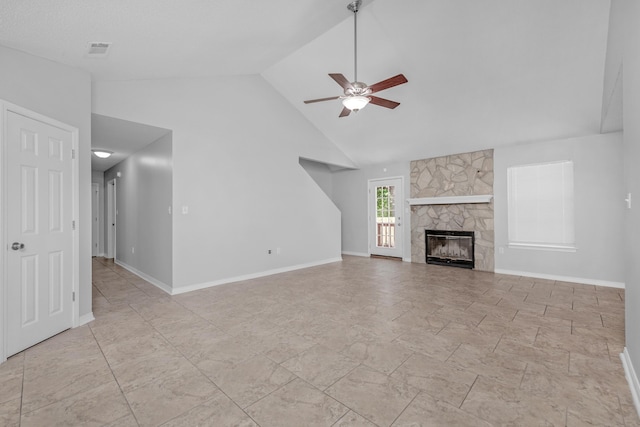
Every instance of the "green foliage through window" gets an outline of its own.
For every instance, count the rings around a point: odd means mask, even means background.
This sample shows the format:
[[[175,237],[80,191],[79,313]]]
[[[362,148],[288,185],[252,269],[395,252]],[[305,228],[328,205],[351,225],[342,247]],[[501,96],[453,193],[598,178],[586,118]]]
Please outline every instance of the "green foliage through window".
[[[382,186],[380,187],[376,187],[377,215],[378,219],[379,218],[395,217],[394,194],[394,186]]]

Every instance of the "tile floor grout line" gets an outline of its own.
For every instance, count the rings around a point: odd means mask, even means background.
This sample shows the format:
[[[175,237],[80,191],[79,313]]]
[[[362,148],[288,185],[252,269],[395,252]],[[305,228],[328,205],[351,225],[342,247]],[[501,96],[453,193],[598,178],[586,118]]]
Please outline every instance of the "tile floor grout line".
[[[236,402],[228,396],[227,397],[244,413],[253,421],[259,426],[259,423],[245,410],[256,404],[267,397],[278,391],[297,379],[301,379],[292,373],[295,376],[291,380],[265,395],[256,400],[250,404],[243,408]]]
[[[104,295],[100,289],[93,283],[93,280],[92,282],[92,287],[95,287],[98,292],[102,297],[106,299],[106,295],[105,297]]]
[[[519,382],[518,388],[520,388],[524,379],[526,372],[529,367],[529,362],[525,362],[525,367],[522,373],[522,375]]]
[[[477,328],[488,315],[489,314],[485,314],[482,318],[474,327]]]
[[[347,412],[332,424],[331,423],[331,427],[335,426],[339,421],[347,415],[350,411],[360,416],[366,420],[372,423],[372,424],[377,427],[381,427],[376,423],[371,420],[367,417],[352,408],[343,402],[332,396],[328,394],[324,391],[319,389],[311,384],[308,384],[312,387],[313,387],[329,398],[337,402],[346,408],[347,408]]]
[[[22,378],[21,387],[20,406],[20,410],[19,427],[22,423],[22,415],[24,399],[24,383],[26,366],[26,352],[24,352],[22,356],[23,357],[22,366]]]
[[[243,408],[233,399],[220,387],[216,384],[214,380],[205,373],[195,364],[179,349],[166,337],[151,324],[133,307],[131,307],[141,318],[148,325],[157,333],[179,354],[194,368],[205,378],[215,386],[217,390],[223,394],[246,415],[255,422],[249,414],[245,412]],[[183,415],[197,407],[202,404],[199,404],[177,415],[169,420],[166,420],[163,424],[171,420]],[[186,309],[188,311],[201,318],[211,324],[208,320],[203,318],[178,302],[176,301],[174,302]],[[115,379],[121,389],[123,395],[126,400],[126,395],[120,386],[115,375],[112,370]],[[174,303],[173,299],[170,300]],[[131,410],[131,411],[133,415],[133,410]],[[223,331],[225,334],[227,333]]]
[[[162,336],[165,341],[177,352],[195,369],[204,377],[215,386],[217,390],[223,394],[246,415],[255,422],[251,416],[233,399],[208,375],[204,372],[193,362],[177,347],[172,343],[160,332],[152,325],[150,325],[152,329]],[[201,403],[179,414],[172,418],[173,419],[183,415],[197,407],[203,403]],[[255,354],[245,360],[247,360],[257,355]],[[165,423],[169,421],[168,419]]]
[[[446,363],[457,350],[462,346],[463,342],[460,342],[456,348],[452,351],[442,363]]]
[[[540,333],[540,331],[542,327],[540,325],[537,329],[536,336],[534,338],[532,346],[536,344],[535,343],[537,340]]]
[[[499,345],[502,340],[503,336],[504,338],[504,333],[503,335],[502,333],[498,341],[492,350],[492,353],[496,353],[495,352]]]
[[[474,386],[480,376],[479,373],[474,380],[474,381],[465,395],[465,396],[458,407],[458,409],[461,409],[463,405]]]
[[[573,352],[569,351],[568,361],[568,365],[567,372],[569,375],[571,372],[571,353]]]
[[[388,374],[388,377],[390,377],[401,367],[411,358],[417,353],[412,350],[410,350],[411,352],[411,354],[392,371],[392,372]]]
[[[108,383],[103,383],[105,384],[100,384],[90,389],[87,389],[73,393],[57,400],[46,404],[25,413],[25,415],[30,414],[34,412],[42,410],[44,408],[49,407],[55,405],[64,400],[78,395],[106,384]],[[22,399],[21,401],[21,417],[22,415]],[[67,331],[64,331],[56,335],[60,335]],[[96,343],[102,354],[102,352],[97,342]],[[108,363],[105,357],[105,362],[109,367]],[[24,396],[24,391],[21,398],[21,400]],[[28,349],[25,349],[25,354]],[[23,377],[23,384],[24,382],[24,375]],[[35,347],[37,345],[31,347]],[[104,353],[103,356],[104,358]],[[115,376],[114,379],[115,381]]]
[[[113,370],[113,369],[106,356],[104,352],[100,343],[96,337],[94,332],[90,326],[89,329],[103,357],[105,362],[109,368],[111,374],[119,389],[122,396],[125,400],[132,416],[139,427],[140,423],[136,415],[131,406],[131,404],[127,398],[125,393]]]
[[[320,391],[324,392],[341,380],[347,376],[356,369],[361,366],[368,369],[371,369],[379,373],[381,372],[364,365],[360,363],[351,369],[345,374],[323,389]]]
[[[415,400],[422,392],[423,394],[423,390],[417,389],[420,390],[416,394],[411,400],[403,409],[394,419],[389,425],[390,426],[392,426],[402,415],[406,410]]]

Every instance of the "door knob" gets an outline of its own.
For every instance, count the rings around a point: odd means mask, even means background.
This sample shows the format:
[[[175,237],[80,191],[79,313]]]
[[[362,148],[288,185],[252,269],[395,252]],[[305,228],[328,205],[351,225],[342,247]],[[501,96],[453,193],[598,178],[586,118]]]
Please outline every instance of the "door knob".
[[[17,250],[16,251],[24,248],[24,243],[14,242],[11,247],[13,250]]]

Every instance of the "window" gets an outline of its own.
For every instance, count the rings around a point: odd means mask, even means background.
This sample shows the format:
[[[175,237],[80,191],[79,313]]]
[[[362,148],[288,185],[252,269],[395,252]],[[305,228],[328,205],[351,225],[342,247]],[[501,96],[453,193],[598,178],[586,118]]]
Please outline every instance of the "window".
[[[510,246],[533,247],[566,250],[575,250],[574,218],[573,161],[562,161],[560,162],[516,166],[508,168],[508,229]]]
[[[376,224],[377,228],[376,233],[376,247],[395,248],[395,186],[376,186]]]

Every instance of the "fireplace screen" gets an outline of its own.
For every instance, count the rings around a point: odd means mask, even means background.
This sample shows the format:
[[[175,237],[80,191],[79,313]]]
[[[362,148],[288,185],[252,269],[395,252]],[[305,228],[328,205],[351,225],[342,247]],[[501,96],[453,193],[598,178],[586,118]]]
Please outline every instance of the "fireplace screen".
[[[426,262],[430,264],[449,265],[473,269],[474,267],[474,231],[469,231],[425,230],[426,248]]]

